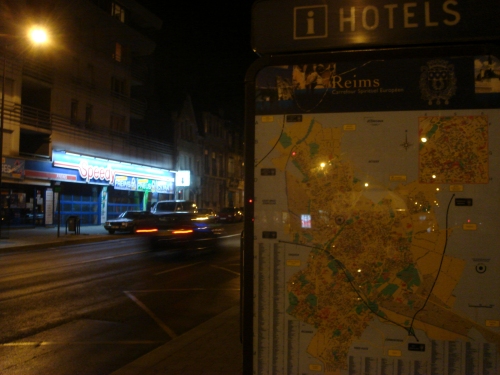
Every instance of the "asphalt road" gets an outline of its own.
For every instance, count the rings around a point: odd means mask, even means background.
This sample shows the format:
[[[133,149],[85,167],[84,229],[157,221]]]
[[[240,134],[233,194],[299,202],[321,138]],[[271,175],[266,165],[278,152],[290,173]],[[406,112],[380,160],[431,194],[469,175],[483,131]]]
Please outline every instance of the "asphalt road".
[[[215,252],[198,254],[188,258],[175,257],[163,251],[152,252],[138,236],[118,235],[116,240],[26,252],[5,254],[0,257],[0,373],[4,375],[54,374],[58,375],[95,374],[108,374],[239,303],[240,269],[239,235],[242,224],[225,225],[226,233]]]

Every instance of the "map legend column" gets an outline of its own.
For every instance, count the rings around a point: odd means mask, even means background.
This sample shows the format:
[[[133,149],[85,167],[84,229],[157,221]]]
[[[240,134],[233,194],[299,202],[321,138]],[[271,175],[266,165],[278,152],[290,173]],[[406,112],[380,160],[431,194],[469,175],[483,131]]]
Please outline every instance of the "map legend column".
[[[498,359],[499,359],[498,348],[496,345],[485,343],[483,346],[483,368],[482,375],[498,375],[499,366]]]
[[[270,278],[271,246],[260,242],[258,245],[258,258],[257,256],[258,275],[256,279],[258,295],[255,305],[257,309],[257,359],[257,375],[267,375],[271,367],[272,357],[272,332],[270,318],[271,295]]]

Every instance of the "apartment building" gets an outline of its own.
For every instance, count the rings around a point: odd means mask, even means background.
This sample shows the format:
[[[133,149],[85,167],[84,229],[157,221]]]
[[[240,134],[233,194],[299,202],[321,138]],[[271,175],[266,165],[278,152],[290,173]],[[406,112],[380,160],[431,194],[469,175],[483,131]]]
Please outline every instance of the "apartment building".
[[[34,225],[52,225],[63,222],[70,216],[77,216],[82,225],[97,225],[127,209],[143,209],[154,200],[174,198],[175,194],[176,165],[173,144],[167,141],[136,136],[129,131],[133,127],[148,126],[144,119],[147,108],[144,98],[144,84],[147,78],[149,56],[153,53],[155,45],[150,36],[162,27],[161,20],[133,0],[108,1],[97,0],[8,0],[2,2],[1,14],[0,61],[2,74],[1,129],[2,174],[0,184],[0,205],[3,226]],[[24,36],[28,27],[35,23],[45,26],[49,34],[48,42],[35,48]]]
[[[202,138],[199,131],[198,122],[195,109],[192,102],[191,98],[188,94],[180,106],[180,111],[172,113],[172,119],[174,131],[175,164],[177,172],[176,177],[176,187],[175,198],[181,200],[188,200],[196,202],[198,207],[202,207],[201,197],[202,187],[201,163],[202,153]]]
[[[244,183],[243,144],[242,135],[235,130],[233,124],[229,123],[222,117],[209,112],[203,112],[201,117],[202,129],[203,161],[201,183],[201,206],[214,209],[219,212],[221,208],[230,206],[235,207],[244,207]]]

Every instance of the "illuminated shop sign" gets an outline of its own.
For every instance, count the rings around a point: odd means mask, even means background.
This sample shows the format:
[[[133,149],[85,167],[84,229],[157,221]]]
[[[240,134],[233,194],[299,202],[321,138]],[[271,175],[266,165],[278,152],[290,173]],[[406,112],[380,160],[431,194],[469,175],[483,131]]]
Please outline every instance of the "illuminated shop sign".
[[[115,189],[122,190],[130,190],[134,191],[137,190],[137,179],[132,177],[122,176],[118,176],[115,181],[114,185]]]
[[[188,170],[184,171],[178,171],[176,174],[176,186],[179,187],[185,187],[190,186],[190,171]]]
[[[451,0],[424,1],[420,0],[409,1],[395,0],[390,2],[377,0],[359,2],[351,0],[300,0],[278,1],[269,0],[255,2],[252,11],[252,47],[257,52],[263,54],[375,46],[387,46],[459,42],[482,41],[498,39],[498,14],[500,14],[500,2],[496,0],[467,1]]]
[[[5,157],[2,157],[2,176],[8,177],[16,179],[24,179],[25,175],[25,164],[24,160]]]
[[[174,187],[175,177],[174,173],[169,171],[121,162],[90,157],[69,153],[62,151],[54,151],[53,156],[52,171],[47,171],[54,180],[58,180],[57,175],[73,174],[75,182],[80,182],[104,185],[113,185],[116,189],[138,191],[149,191],[169,194],[174,192]],[[70,180],[65,176],[64,181]],[[62,171],[66,173],[57,173]]]
[[[119,190],[142,191],[149,191],[154,193],[158,193],[171,194],[174,190],[174,186],[173,181],[167,181],[155,180],[144,178],[138,178],[126,176],[116,176],[114,186],[115,189]]]

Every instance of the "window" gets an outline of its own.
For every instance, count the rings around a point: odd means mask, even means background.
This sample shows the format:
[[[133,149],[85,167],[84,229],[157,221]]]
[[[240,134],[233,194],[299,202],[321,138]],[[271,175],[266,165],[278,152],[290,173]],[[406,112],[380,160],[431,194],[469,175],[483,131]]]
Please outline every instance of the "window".
[[[72,99],[71,104],[71,123],[74,124],[78,124],[78,100],[74,99]]]
[[[218,160],[218,167],[219,177],[224,177],[223,159],[223,155],[221,154],[220,153]]]
[[[209,160],[208,150],[205,150],[204,153],[204,166],[205,174],[209,174],[210,169]]]
[[[110,121],[110,126],[111,130],[122,132],[126,132],[125,125],[125,116],[113,114],[111,114]]]
[[[228,172],[231,177],[233,177],[235,170],[234,165],[235,167],[234,159],[230,157],[228,160]]]
[[[180,135],[181,139],[185,139],[185,129],[184,124],[182,121],[180,124]]]
[[[121,79],[116,77],[112,77],[111,82],[111,91],[114,96],[122,96],[126,95],[126,91],[125,90],[126,84],[124,79]]]
[[[12,98],[13,94],[14,81],[11,79],[7,77],[5,77],[5,87],[4,94]],[[2,89],[3,79],[1,75],[0,78],[0,90]]]
[[[77,57],[73,57],[72,62],[72,68],[71,66],[72,71],[71,73],[72,77],[71,77],[73,82],[78,84],[82,83],[80,81],[80,62],[78,58]]]
[[[85,123],[86,127],[91,127],[92,123],[93,110],[93,106],[91,104],[87,104],[86,106],[85,115]]]
[[[112,8],[111,12],[112,16],[119,20],[120,22],[125,23],[125,10],[122,6],[118,4],[113,2],[112,4]]]
[[[213,176],[217,176],[217,162],[216,153],[214,152],[212,152],[212,174]]]
[[[94,88],[95,86],[95,74],[94,67],[92,64],[88,64],[87,67],[87,85],[88,83],[89,87]]]
[[[113,55],[113,59],[118,62],[122,62],[122,46],[120,43],[116,42],[115,45],[115,49]]]

